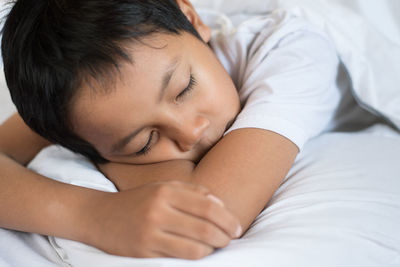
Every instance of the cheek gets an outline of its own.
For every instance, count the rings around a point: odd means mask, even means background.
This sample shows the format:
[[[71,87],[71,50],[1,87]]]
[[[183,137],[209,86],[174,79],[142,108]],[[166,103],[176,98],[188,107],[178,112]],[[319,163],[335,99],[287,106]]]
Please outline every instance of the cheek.
[[[202,101],[207,107],[212,108],[221,115],[235,116],[236,114],[231,113],[239,113],[240,105],[238,93],[233,83],[229,76],[224,78],[215,79],[213,84],[208,86],[206,90],[205,90],[207,94]]]
[[[164,137],[157,141],[157,143],[151,150],[147,155],[139,157],[126,157],[118,159],[117,161],[122,163],[139,164],[148,164],[166,161],[173,160],[182,159],[186,159],[187,155],[184,156],[182,153],[180,153],[177,147],[173,142],[173,141],[165,137]],[[110,161],[116,161],[115,159]]]
[[[157,144],[149,157],[149,160],[151,156],[152,157],[151,159],[153,162],[171,160],[175,159],[179,159],[180,155],[179,151],[175,143],[169,138],[164,135],[158,140]]]

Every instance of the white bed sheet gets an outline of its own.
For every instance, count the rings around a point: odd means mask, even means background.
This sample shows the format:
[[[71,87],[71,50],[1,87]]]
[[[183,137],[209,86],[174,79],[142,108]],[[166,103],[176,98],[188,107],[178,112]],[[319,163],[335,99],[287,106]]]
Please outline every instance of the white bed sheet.
[[[352,267],[356,266],[371,267],[391,267],[400,266],[400,230],[398,223],[400,216],[400,166],[397,161],[400,150],[400,135],[386,126],[379,125],[358,133],[329,133],[312,140],[298,157],[286,180],[271,200],[267,208],[262,212],[242,239],[234,241],[227,247],[200,261],[190,261],[174,259],[131,259],[108,255],[76,242],[65,240],[58,240],[65,250],[55,250],[43,236],[0,229],[0,266],[94,266],[138,266],[189,267],[201,266],[214,267],[272,266],[277,267],[290,266],[303,267],[329,266]],[[95,171],[87,168],[87,162],[78,156],[55,147],[50,147],[38,156],[32,166],[47,175],[60,178],[96,176],[101,179]],[[82,168],[86,172],[82,176]]]
[[[134,259],[109,255],[89,246],[77,242],[59,238],[51,239],[64,263],[84,267],[92,265],[97,267],[118,266],[150,266],[181,267],[210,266],[221,267],[266,266],[282,267],[286,266],[307,267],[333,266],[348,267],[360,266],[367,267],[389,267],[400,266],[400,229],[398,225],[400,218],[400,165],[397,160],[400,153],[400,135],[387,126],[377,125],[361,132],[351,133],[327,133],[309,142],[296,160],[285,181],[274,195],[267,208],[262,212],[242,239],[233,241],[229,246],[199,261],[191,261],[176,259]],[[70,183],[70,177],[74,177],[73,183],[113,191],[114,187],[93,168],[88,168],[88,162],[80,156],[54,145],[42,151],[29,166],[46,176]]]
[[[312,1],[304,0],[249,0],[245,1],[239,0],[192,0],[196,7],[205,8],[209,8],[229,14],[237,14],[238,12],[246,14],[252,14],[263,13],[287,4],[300,4],[313,2],[319,4],[326,2],[340,4],[345,7],[360,15],[370,23],[375,29],[381,33],[388,39],[395,43],[400,44],[400,1],[394,0],[382,0],[378,1],[374,0],[310,0]]]
[[[72,250],[57,253],[44,237],[38,235],[0,229],[0,266],[69,266],[60,260],[67,255],[74,266],[185,266],[308,266],[400,266],[400,233],[397,225],[400,220],[400,178],[398,160],[400,153],[400,140],[398,134],[386,127],[378,127],[362,133],[327,134],[312,141],[305,151],[300,155],[287,180],[275,195],[268,208],[257,219],[248,233],[240,240],[235,241],[228,247],[203,260],[194,262],[172,259],[128,259],[102,254],[95,250],[83,251],[78,243],[68,243],[65,247]],[[343,3],[364,16],[391,41],[400,44],[400,2],[395,0],[376,1],[368,0],[335,0]],[[193,0],[197,6],[210,7],[233,13],[238,11],[250,13],[257,13],[268,10],[284,1],[274,0]],[[11,103],[5,85],[4,76],[0,75],[0,123],[15,110]],[[82,167],[82,161],[70,161],[69,164],[78,164]],[[246,9],[242,6],[246,1]]]

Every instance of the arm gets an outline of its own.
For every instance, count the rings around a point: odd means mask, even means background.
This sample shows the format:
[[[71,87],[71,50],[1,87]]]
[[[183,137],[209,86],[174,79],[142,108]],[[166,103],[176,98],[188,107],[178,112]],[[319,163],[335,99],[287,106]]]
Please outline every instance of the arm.
[[[187,161],[174,161],[148,165],[131,165],[110,163],[100,166],[101,170],[122,190],[155,181],[176,180],[189,181],[203,185],[223,201],[229,210],[239,218],[243,229],[247,229],[251,223],[263,208],[282,181],[292,165],[298,152],[297,147],[292,142],[278,134],[269,131],[249,128],[232,131],[223,138],[206,154],[197,166]]]
[[[0,226],[23,231],[28,231],[51,235],[56,235],[78,239],[82,238],[77,231],[73,231],[69,225],[77,215],[74,211],[78,210],[79,202],[91,195],[85,193],[85,190],[55,182],[30,171],[24,167],[41,149],[50,144],[34,133],[26,126],[18,115],[15,115],[0,126]],[[72,199],[68,194],[73,194],[79,196],[75,199]]]
[[[260,34],[256,43],[260,44],[253,58],[246,58],[252,66],[244,76],[253,81],[257,81],[257,86],[250,85],[241,88],[242,95],[248,95],[246,102],[235,123],[240,122],[240,116],[243,115],[240,129],[235,130],[227,134],[209,151],[192,171],[187,171],[188,163],[183,161],[182,166],[176,167],[177,162],[170,162],[172,171],[165,165],[160,165],[160,171],[155,170],[157,165],[123,167],[119,165],[101,166],[102,170],[122,189],[136,186],[147,181],[177,179],[198,183],[207,187],[216,195],[221,198],[228,208],[240,219],[243,229],[247,229],[250,224],[265,205],[283,180],[293,163],[300,147],[309,139],[321,133],[328,124],[337,107],[340,97],[339,92],[334,85],[339,67],[339,61],[334,46],[323,33],[310,31],[310,27],[295,18],[282,27],[298,28],[298,23],[306,28],[281,38],[271,51],[267,34]],[[281,129],[292,129],[285,134],[290,140],[272,131],[262,130],[258,128],[274,129],[278,132],[285,132]],[[255,117],[262,113],[262,119]]]
[[[222,199],[227,206],[239,219],[242,225],[243,229],[247,229],[264,207],[277,189],[287,174],[293,163],[298,152],[297,146],[286,138],[273,132],[259,129],[240,129],[232,132],[227,135],[216,145],[194,170],[193,175],[193,181],[208,186],[213,193]]]
[[[208,189],[193,184],[176,182],[150,184],[119,193],[108,193],[62,183],[49,179],[30,171],[24,167],[39,151],[50,144],[34,133],[26,126],[17,114],[0,126],[0,227],[61,237],[86,243],[113,254],[138,257],[176,257],[194,259],[203,257],[211,253],[215,247],[225,247],[234,236],[238,225],[237,220],[223,207],[208,197],[210,193]]]

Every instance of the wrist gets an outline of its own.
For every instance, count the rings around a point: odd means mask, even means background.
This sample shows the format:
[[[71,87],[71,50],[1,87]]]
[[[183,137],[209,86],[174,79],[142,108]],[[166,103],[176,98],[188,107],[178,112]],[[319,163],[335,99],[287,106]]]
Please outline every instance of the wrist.
[[[67,201],[62,208],[64,208],[67,216],[64,224],[65,226],[65,230],[66,238],[92,245],[95,244],[95,238],[98,233],[95,226],[98,224],[98,219],[100,210],[107,197],[112,193],[95,190],[76,186],[73,193],[71,191],[71,201]]]

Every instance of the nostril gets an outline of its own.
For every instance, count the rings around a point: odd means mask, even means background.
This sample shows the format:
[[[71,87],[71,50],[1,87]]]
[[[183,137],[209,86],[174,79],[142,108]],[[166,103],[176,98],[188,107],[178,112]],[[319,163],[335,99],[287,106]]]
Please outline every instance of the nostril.
[[[185,152],[192,150],[197,144],[201,139],[202,133],[199,131],[187,131],[187,132],[181,135],[177,141],[178,144],[181,150]]]
[[[178,148],[179,147],[181,151],[185,152],[189,151],[193,148],[193,144],[179,142],[178,144]]]
[[[179,128],[177,128],[176,142],[181,151],[186,152],[192,150],[199,142],[203,137],[206,131],[210,124],[209,120],[207,118],[200,116],[195,117],[197,118],[186,120],[185,124],[181,123]]]

